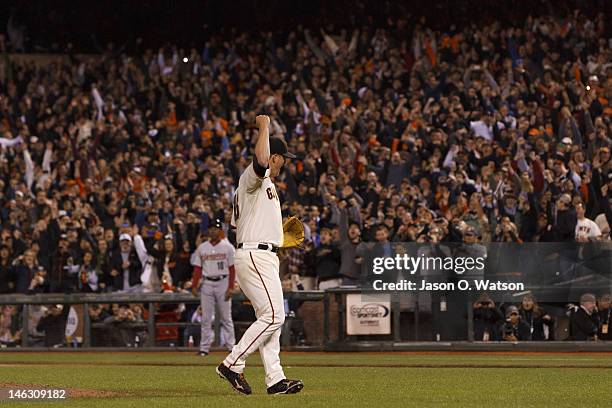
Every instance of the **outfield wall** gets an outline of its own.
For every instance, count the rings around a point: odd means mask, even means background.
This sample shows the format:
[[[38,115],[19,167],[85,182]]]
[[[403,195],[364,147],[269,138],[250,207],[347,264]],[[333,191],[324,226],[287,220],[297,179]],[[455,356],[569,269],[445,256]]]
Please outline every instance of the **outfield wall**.
[[[418,331],[426,326],[424,321],[419,321],[419,316],[426,314],[415,310],[403,310],[402,302],[392,302],[390,307],[391,333],[383,335],[353,335],[347,332],[347,295],[356,294],[364,295],[359,289],[340,288],[335,290],[290,292],[284,293],[288,302],[299,303],[297,316],[287,318],[281,339],[284,350],[341,351],[518,351],[525,352],[556,351],[612,351],[612,342],[583,342],[561,341],[526,342],[486,342],[470,341],[470,332],[474,328],[470,323],[471,299],[466,305],[466,340],[457,340],[423,341]],[[22,328],[27,327],[31,310],[38,305],[51,305],[80,306],[82,311],[78,314],[75,335],[79,340],[74,344],[70,342],[64,350],[75,350],[70,346],[76,346],[78,350],[147,350],[156,351],[172,349],[179,350],[194,350],[178,342],[159,342],[155,337],[165,330],[174,329],[179,330],[192,327],[199,331],[199,325],[191,323],[160,321],[158,310],[164,310],[164,305],[197,304],[200,299],[190,294],[128,294],[113,293],[109,294],[80,294],[0,295],[0,305],[17,305]],[[147,337],[143,343],[129,347],[107,347],[103,344],[94,344],[96,330],[102,328],[101,324],[90,321],[89,313],[83,313],[91,305],[100,303],[143,304],[146,309],[146,320],[129,328],[157,334]],[[291,341],[291,326],[298,320],[307,340],[305,344],[296,344]],[[21,350],[41,350],[33,346],[31,336],[22,336],[19,344],[15,345]],[[242,294],[236,294],[233,300],[235,306],[248,308],[248,301]],[[236,326],[238,339],[252,320],[237,321]],[[216,338],[219,339],[218,325],[215,321]],[[404,331],[407,325],[410,329],[408,337]],[[2,350],[16,350],[12,346]],[[403,319],[407,314],[409,321]]]

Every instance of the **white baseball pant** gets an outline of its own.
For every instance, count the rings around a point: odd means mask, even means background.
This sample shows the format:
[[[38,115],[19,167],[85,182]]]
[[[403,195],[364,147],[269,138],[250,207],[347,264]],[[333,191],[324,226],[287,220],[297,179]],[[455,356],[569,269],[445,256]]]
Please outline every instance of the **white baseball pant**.
[[[285,319],[285,314],[282,287],[279,275],[279,259],[275,253],[262,250],[246,250],[238,249],[235,258],[235,267],[241,289],[251,302],[254,308],[257,319],[246,331],[239,342],[233,347],[232,352],[224,359],[224,364],[235,372],[240,373],[244,371],[246,360],[250,354],[259,349],[266,375],[265,380],[267,388],[286,378],[280,363],[280,337],[281,329]]]

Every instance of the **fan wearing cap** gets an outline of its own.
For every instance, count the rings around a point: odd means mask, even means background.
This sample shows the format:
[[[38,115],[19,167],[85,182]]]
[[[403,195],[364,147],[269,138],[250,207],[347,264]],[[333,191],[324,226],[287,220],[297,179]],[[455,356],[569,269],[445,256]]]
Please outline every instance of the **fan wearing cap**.
[[[592,294],[586,293],[580,297],[580,306],[570,316],[570,338],[575,341],[597,340],[598,326],[596,301],[596,297]]]
[[[111,277],[113,290],[129,291],[141,284],[141,275],[143,268],[140,258],[134,246],[132,237],[126,233],[122,233],[119,238],[119,250],[114,252],[111,259]]]
[[[511,305],[506,308],[506,322],[501,327],[501,333],[499,337],[506,341],[520,341],[529,340],[530,336],[530,328],[528,324],[521,320],[518,308],[513,305]]]
[[[303,387],[302,381],[286,379],[280,363],[280,335],[285,316],[283,294],[279,271],[279,260],[276,253],[283,240],[281,205],[273,180],[278,176],[287,159],[296,157],[288,151],[287,145],[283,138],[269,137],[270,117],[260,114],[256,119],[258,134],[253,162],[246,168],[241,176],[234,198],[232,223],[237,229],[236,235],[238,246],[235,259],[236,270],[241,289],[251,302],[256,312],[257,319],[246,331],[240,341],[226,358],[216,369],[218,375],[226,379],[235,390],[244,394],[252,394],[251,388],[245,378],[243,373],[248,356],[258,349],[264,365],[267,390],[268,394],[287,394],[299,392]]]
[[[235,250],[232,244],[224,238],[221,219],[214,219],[208,229],[209,240],[200,244],[192,256],[192,264],[194,268],[192,283],[192,289],[195,295],[199,287],[200,291],[202,314],[201,328],[200,355],[208,355],[214,336],[212,325],[213,313],[216,305],[219,311],[219,318],[221,329],[221,338],[224,343],[223,346],[230,350],[234,347],[235,341],[234,327],[231,315],[231,298],[235,277],[235,269],[234,264]]]

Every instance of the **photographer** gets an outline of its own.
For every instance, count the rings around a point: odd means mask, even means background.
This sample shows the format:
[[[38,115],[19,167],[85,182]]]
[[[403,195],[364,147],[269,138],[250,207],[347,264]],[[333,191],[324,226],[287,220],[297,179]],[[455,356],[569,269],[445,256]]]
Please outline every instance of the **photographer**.
[[[513,341],[511,342],[530,340],[530,328],[528,324],[523,321],[520,317],[518,307],[511,305],[506,308],[506,321],[500,328],[499,338],[505,341]]]
[[[142,318],[134,313],[127,304],[120,304],[122,305],[113,304],[112,308],[113,312],[113,315],[105,318],[103,323],[106,326],[110,336],[111,345],[118,346],[130,346],[134,344],[137,329],[134,325],[134,323],[142,323]]]
[[[484,294],[473,304],[474,334],[474,340],[479,341],[494,341],[499,340],[499,324],[503,319],[503,315],[496,307],[494,302],[490,299],[488,295]]]
[[[495,242],[523,243],[519,236],[517,228],[515,224],[510,221],[509,217],[503,217],[500,224],[497,225],[496,231]]]
[[[70,308],[60,304],[50,306],[45,312],[44,315],[40,320],[36,328],[37,331],[45,333],[44,343],[45,347],[61,347],[65,345],[65,331],[68,314]]]
[[[105,306],[100,304],[94,304],[89,307],[88,312],[90,317],[91,323],[103,323],[105,319],[111,316],[109,312]],[[91,327],[91,343],[92,347],[101,346],[105,346],[109,343],[108,338],[109,334],[107,328],[95,327]]]

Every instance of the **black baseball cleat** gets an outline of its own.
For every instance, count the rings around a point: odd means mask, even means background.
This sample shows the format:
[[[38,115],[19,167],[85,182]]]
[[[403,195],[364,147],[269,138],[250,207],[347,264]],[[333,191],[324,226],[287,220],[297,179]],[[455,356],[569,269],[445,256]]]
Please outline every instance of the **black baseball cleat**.
[[[227,367],[222,363],[216,368],[216,372],[220,377],[225,379],[229,382],[233,389],[240,393],[247,395],[250,395],[252,392],[251,388],[244,376],[244,374],[234,372]]]
[[[196,354],[199,356],[206,356],[210,353],[203,351],[198,351]]]
[[[294,394],[300,392],[304,387],[304,383],[300,380],[296,380],[284,379],[266,389],[268,394]]]

